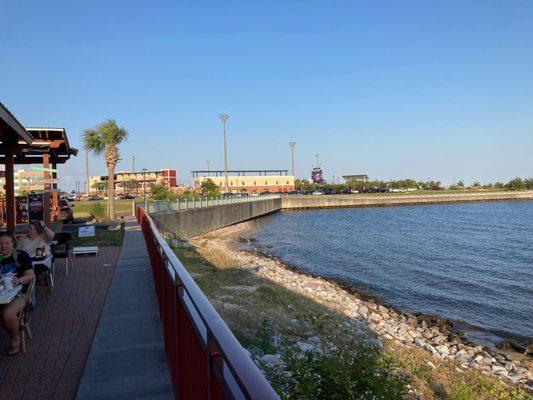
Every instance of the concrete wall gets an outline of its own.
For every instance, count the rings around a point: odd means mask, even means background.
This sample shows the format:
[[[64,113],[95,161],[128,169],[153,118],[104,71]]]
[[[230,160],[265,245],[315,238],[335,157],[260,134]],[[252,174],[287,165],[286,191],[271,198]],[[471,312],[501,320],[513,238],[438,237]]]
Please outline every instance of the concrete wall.
[[[281,209],[281,198],[270,198],[272,199],[258,200],[242,203],[219,205],[202,208],[170,212],[156,213],[150,214],[156,224],[160,232],[169,232],[174,233],[185,239],[200,235],[211,231],[217,229],[262,216],[277,211]]]
[[[533,200],[533,191],[527,191],[525,192],[504,192],[482,193],[471,193],[416,195],[399,194],[373,195],[355,194],[357,195],[330,195],[282,196],[282,209],[288,209],[332,208],[345,207],[384,206],[404,205],[427,204],[457,203],[464,202],[518,200]]]
[[[201,208],[168,212],[150,213],[161,232],[168,232],[176,234],[184,239],[193,237],[224,227],[272,213],[282,209],[299,209],[386,206],[435,204],[486,201],[527,200],[533,200],[533,191],[521,192],[466,193],[418,195],[397,195],[393,194],[379,195],[327,195],[285,196],[241,203],[218,205]]]

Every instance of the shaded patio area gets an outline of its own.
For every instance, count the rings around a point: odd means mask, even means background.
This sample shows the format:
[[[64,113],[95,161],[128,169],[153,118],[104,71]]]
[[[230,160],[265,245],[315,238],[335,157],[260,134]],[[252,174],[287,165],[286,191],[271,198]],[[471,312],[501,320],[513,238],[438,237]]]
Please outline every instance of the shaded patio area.
[[[98,256],[79,257],[74,260],[76,271],[69,271],[69,277],[65,276],[64,260],[56,262],[56,285],[49,300],[45,300],[44,287],[37,286],[37,307],[33,313],[30,325],[34,338],[28,341],[28,351],[11,358],[6,355],[10,340],[4,330],[0,328],[0,372],[4,375],[0,382],[0,399],[12,400],[21,399],[74,399],[76,394],[113,275],[120,251],[120,247],[101,247]]]

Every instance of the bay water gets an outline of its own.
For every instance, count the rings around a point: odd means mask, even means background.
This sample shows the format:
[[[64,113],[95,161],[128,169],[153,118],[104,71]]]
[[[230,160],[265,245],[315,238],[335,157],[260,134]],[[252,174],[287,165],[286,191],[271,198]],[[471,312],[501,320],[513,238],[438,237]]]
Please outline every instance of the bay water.
[[[495,343],[505,339],[513,339],[524,342],[533,342],[533,201],[503,202],[368,208],[336,209],[280,212],[259,220],[255,245],[262,251],[304,272],[349,284],[366,294],[377,297],[384,303],[401,311],[441,316],[451,320],[474,341],[485,343]]]

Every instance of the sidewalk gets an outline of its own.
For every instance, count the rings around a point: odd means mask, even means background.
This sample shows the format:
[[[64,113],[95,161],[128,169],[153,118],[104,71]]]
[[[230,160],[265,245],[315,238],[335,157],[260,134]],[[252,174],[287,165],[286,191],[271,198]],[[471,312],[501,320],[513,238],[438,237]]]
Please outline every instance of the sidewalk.
[[[150,263],[142,231],[134,220],[127,223],[124,242],[87,361],[79,387],[76,399],[81,400],[161,399],[174,399],[173,391],[166,364],[163,360],[163,344],[162,333],[153,283]]]

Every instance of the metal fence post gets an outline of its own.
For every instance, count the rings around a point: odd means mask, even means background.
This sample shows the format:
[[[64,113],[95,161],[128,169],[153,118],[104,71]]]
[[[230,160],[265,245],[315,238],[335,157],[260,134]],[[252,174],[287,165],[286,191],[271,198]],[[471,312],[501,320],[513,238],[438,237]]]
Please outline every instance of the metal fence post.
[[[189,199],[185,198],[185,210],[188,210],[188,200]]]

